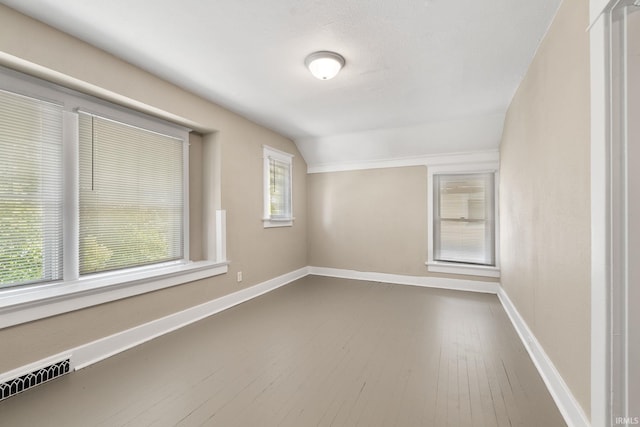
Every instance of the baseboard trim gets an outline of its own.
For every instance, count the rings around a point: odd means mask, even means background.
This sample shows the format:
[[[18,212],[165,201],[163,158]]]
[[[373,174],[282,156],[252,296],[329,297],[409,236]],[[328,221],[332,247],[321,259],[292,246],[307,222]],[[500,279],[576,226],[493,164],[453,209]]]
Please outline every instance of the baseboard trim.
[[[320,267],[309,266],[308,273],[312,275],[397,284],[486,293],[497,295],[509,318],[556,404],[569,427],[591,427],[588,418],[546,353],[499,283],[468,280],[419,276],[411,276]]]
[[[544,382],[569,427],[591,427],[588,418],[544,350],[499,283],[461,279],[403,275],[309,266],[288,273],[208,302],[97,340],[0,374],[0,381],[6,381],[20,376],[38,366],[45,366],[48,362],[62,357],[71,359],[71,370],[79,370],[117,354],[252,299],[309,275],[313,275],[443,289],[496,294],[500,301]]]
[[[582,408],[575,398],[550,359],[502,287],[500,287],[498,293],[498,297],[500,301],[511,321],[528,353],[556,404],[569,427],[587,427],[592,426]]]
[[[308,275],[308,266],[299,269],[202,304],[132,328],[59,353],[5,372],[0,373],[0,382],[11,380],[62,358],[71,358],[71,371],[79,370],[112,356],[163,335],[257,297]]]
[[[365,272],[353,270],[308,266],[309,274],[330,277],[380,282],[405,285],[464,291],[497,294],[500,287],[499,283],[495,282],[479,281],[470,280],[423,276],[414,276],[393,274],[372,272]]]
[[[497,293],[499,284],[489,282],[477,282],[469,280],[411,276],[317,267],[304,267],[299,269],[208,302],[91,342],[42,359],[0,374],[0,379],[4,381],[16,378],[38,367],[47,365],[51,360],[56,360],[62,357],[71,359],[71,371],[82,369],[107,358],[215,314],[276,289],[310,274],[331,277],[373,281],[397,284],[489,293]]]
[[[215,314],[252,299],[292,282],[307,275],[309,270],[305,267],[277,277],[264,282],[205,303],[170,315],[75,348],[70,351],[72,355],[72,370],[81,369],[136,346]]]

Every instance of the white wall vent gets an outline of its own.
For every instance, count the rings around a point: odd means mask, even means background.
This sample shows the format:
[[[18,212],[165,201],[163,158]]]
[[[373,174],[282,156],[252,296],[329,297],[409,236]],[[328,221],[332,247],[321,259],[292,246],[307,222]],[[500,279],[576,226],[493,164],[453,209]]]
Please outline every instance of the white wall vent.
[[[36,386],[52,380],[70,372],[70,359],[66,359],[41,368],[40,368],[16,378],[4,382],[0,384],[0,401]]]

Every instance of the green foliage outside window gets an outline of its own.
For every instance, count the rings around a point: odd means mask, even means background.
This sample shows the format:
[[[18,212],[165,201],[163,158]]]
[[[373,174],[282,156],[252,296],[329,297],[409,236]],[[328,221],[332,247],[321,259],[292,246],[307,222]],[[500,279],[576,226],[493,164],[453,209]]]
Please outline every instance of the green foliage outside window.
[[[19,203],[13,203],[2,200],[0,204],[0,285],[30,282],[41,280],[43,269],[43,248],[41,227],[42,217],[40,213]],[[24,229],[23,239],[17,241],[11,237],[15,234],[16,228]]]

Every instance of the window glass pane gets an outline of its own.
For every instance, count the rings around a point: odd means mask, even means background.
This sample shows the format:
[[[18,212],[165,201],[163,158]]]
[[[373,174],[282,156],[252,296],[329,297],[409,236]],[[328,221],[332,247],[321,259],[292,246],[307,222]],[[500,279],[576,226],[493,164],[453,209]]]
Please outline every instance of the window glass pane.
[[[291,201],[290,188],[290,167],[289,163],[279,161],[274,159],[270,159],[270,216],[273,218],[287,218],[291,216],[291,210],[290,205]]]
[[[436,198],[435,202],[434,229],[435,236],[434,245],[434,260],[489,265],[494,265],[494,211],[493,207],[494,201],[493,174],[489,174],[439,175],[434,177],[435,192]]]
[[[11,285],[58,279],[62,277],[62,118],[63,111],[61,106],[7,92],[0,91],[0,159],[2,166],[0,170],[0,286]]]
[[[178,139],[106,119],[81,113],[79,122],[80,152],[80,274],[84,274],[181,259],[183,254],[183,142]]]
[[[485,238],[486,230],[486,223],[459,221],[453,221],[441,220],[440,239],[441,244],[436,259],[442,261],[446,261],[461,262],[479,264],[487,264],[485,257],[487,243]]]

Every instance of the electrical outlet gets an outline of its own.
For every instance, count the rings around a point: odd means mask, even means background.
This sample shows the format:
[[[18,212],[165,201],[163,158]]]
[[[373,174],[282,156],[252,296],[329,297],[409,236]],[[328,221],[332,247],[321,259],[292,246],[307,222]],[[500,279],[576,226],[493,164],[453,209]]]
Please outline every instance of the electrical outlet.
[[[243,279],[242,272],[240,271],[238,272],[237,273],[237,282],[241,282]]]

